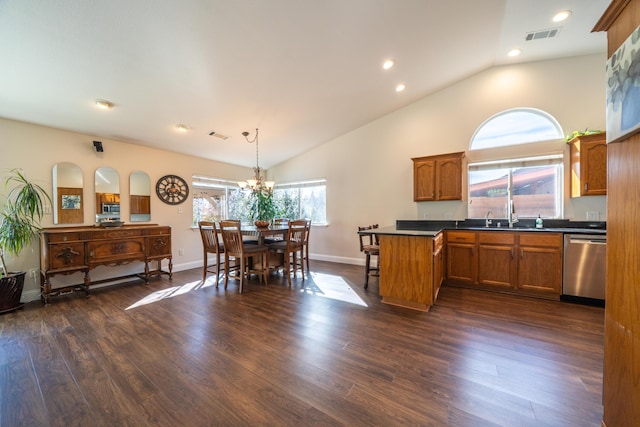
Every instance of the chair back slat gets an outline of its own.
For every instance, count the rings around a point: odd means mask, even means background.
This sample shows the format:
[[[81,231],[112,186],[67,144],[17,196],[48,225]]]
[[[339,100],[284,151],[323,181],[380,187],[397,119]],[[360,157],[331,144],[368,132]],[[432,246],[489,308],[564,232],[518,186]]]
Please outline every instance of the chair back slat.
[[[294,220],[289,222],[287,237],[287,242],[290,247],[301,247],[304,245],[306,236],[307,228],[307,221],[303,219],[299,220]]]
[[[371,246],[375,245],[379,245],[379,239],[377,234],[373,234],[365,235],[359,234],[360,246],[360,252],[364,251],[364,246],[366,245]],[[358,231],[363,231],[376,229],[380,226],[377,223],[372,225],[362,227],[358,226]]]
[[[200,221],[198,224],[201,236],[204,249],[208,252],[216,253],[218,242],[216,237],[215,223],[207,221]]]
[[[243,250],[243,239],[240,227],[240,221],[234,220],[225,220],[220,222],[220,233],[221,233],[225,249],[225,250],[231,254],[241,254]]]

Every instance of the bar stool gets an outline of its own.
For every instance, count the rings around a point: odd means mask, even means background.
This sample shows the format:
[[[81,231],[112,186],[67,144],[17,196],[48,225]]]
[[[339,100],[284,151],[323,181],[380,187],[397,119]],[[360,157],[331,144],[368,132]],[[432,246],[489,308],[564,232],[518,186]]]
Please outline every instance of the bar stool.
[[[365,254],[365,283],[364,288],[367,289],[370,275],[377,276],[379,275],[379,242],[377,234],[369,234],[367,235],[359,234],[360,246],[360,251]],[[377,224],[363,227],[358,227],[358,231],[363,231],[376,229],[380,226]],[[371,257],[376,256],[376,266],[371,268]]]

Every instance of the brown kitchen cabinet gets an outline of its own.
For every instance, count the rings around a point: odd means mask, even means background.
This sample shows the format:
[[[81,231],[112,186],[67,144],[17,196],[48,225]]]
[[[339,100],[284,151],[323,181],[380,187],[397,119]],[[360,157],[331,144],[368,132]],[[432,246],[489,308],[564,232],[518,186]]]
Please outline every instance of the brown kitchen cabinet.
[[[516,256],[516,244],[517,234],[509,232],[478,232],[478,284],[507,288],[512,288],[516,282],[517,263]]]
[[[433,284],[436,298],[444,279],[444,253],[443,232],[433,238]],[[435,296],[434,301],[435,303]]]
[[[415,158],[412,159],[414,166],[414,201],[463,200],[463,167],[465,156],[464,152],[455,153]]]
[[[482,231],[456,230],[446,232],[447,279],[448,283],[492,290],[499,290],[522,294],[542,296],[555,298],[560,296],[562,282],[562,249],[563,239],[561,233],[530,231],[517,232],[505,231]]]
[[[150,196],[131,195],[130,198],[131,203],[130,210],[130,214],[150,214]]]
[[[518,249],[519,251],[517,283],[518,289],[540,292],[547,292],[559,295],[561,293],[562,279],[562,259],[563,237],[561,233],[520,233]]]
[[[571,197],[589,196],[596,195],[607,195],[607,154],[606,133],[600,133],[576,137],[569,141],[570,149],[571,181]]]
[[[447,278],[458,283],[472,284],[476,284],[478,275],[477,250],[477,233],[473,231],[449,231],[446,233],[447,273]]]
[[[435,302],[442,282],[443,270],[442,234],[434,236],[391,235],[381,234],[379,238],[380,242],[380,294],[384,303],[427,312]]]

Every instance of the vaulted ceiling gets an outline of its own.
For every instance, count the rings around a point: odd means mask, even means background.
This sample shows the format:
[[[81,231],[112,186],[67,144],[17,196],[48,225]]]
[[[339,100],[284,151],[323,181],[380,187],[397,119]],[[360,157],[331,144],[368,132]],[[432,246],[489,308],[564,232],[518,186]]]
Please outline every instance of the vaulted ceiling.
[[[590,31],[610,1],[606,0],[159,0],[112,0],[99,2],[82,0],[0,0],[0,116],[88,134],[94,138],[109,138],[246,166],[255,166],[255,146],[248,144],[240,133],[260,129],[260,164],[267,168],[398,109],[459,80],[496,65],[606,52],[606,35]],[[527,33],[558,29],[554,37],[525,40]],[[550,18],[561,10],[572,10],[570,18],[555,24]],[[108,100],[114,107],[105,111],[95,107],[96,99]],[[523,54],[513,59],[506,56],[511,48],[520,48]],[[384,60],[392,58],[396,65],[387,71],[381,67]],[[179,123],[188,126],[186,133],[175,129]],[[394,90],[400,82],[407,86],[401,93]]]

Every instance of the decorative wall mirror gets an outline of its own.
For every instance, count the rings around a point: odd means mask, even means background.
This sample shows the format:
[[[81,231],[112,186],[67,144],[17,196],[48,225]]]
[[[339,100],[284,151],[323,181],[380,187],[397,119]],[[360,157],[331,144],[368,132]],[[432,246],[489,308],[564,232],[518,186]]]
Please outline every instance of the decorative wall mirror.
[[[84,221],[83,180],[83,174],[81,169],[73,163],[67,162],[62,162],[53,166],[53,195],[52,199],[53,205],[53,220],[54,224],[66,224],[83,223]]]
[[[130,222],[150,221],[150,204],[151,184],[149,175],[142,171],[133,171],[130,176]]]
[[[95,171],[95,186],[96,208],[96,222],[120,221],[120,198],[119,175],[115,169],[108,167],[101,167]]]

